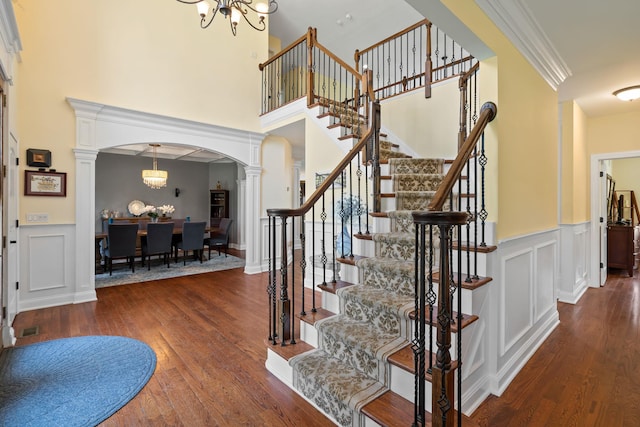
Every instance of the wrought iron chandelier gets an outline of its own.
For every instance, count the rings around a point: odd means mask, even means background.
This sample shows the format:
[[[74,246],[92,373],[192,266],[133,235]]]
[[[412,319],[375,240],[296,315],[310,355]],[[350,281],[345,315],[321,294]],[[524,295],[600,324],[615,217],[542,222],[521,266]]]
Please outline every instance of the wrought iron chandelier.
[[[153,164],[152,169],[142,170],[142,178],[144,183],[148,186],[153,189],[158,189],[166,186],[168,176],[168,172],[164,170],[158,170],[157,165],[157,147],[160,147],[160,144],[149,144],[153,150]]]
[[[236,33],[236,28],[242,17],[251,27],[259,31],[266,30],[265,16],[274,13],[278,7],[276,0],[268,0],[268,3],[264,2],[257,3],[253,6],[253,0],[214,0],[216,5],[210,11],[210,5],[207,1],[201,0],[176,0],[182,3],[189,4],[196,4],[197,9],[201,19],[200,25],[203,29],[208,27],[213,21],[219,11],[225,18],[229,18],[230,26],[232,32],[235,37]],[[250,19],[257,19],[255,25]],[[250,11],[254,12],[250,17]]]

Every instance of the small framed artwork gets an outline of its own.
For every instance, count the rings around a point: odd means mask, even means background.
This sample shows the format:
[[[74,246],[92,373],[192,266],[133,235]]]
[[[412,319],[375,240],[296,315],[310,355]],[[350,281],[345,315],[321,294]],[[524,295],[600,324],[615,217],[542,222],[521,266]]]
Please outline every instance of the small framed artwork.
[[[33,149],[27,149],[27,165],[31,167],[51,167],[51,153],[49,150]]]
[[[24,196],[55,196],[66,197],[66,173],[62,172],[49,172],[25,170],[25,179]]]

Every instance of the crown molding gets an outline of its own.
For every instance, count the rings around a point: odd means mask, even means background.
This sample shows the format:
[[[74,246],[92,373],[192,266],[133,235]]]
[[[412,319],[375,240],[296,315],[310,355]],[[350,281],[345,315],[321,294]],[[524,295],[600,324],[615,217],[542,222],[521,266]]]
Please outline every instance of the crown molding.
[[[523,55],[554,90],[565,80],[573,74],[540,26],[523,0],[475,0],[477,4]]]

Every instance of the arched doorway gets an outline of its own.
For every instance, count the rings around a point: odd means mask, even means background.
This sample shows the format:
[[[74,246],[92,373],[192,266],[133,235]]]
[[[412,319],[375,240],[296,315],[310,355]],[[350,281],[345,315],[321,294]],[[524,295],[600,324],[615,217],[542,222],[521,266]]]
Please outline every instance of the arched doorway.
[[[95,300],[95,280],[94,276],[95,254],[94,236],[95,232],[95,162],[98,151],[122,145],[160,141],[166,144],[189,145],[220,153],[245,166],[246,181],[244,185],[245,227],[243,233],[246,237],[246,259],[245,272],[250,273],[260,272],[260,181],[261,168],[260,159],[260,146],[265,135],[257,133],[135,111],[77,99],[67,98],[68,103],[74,108],[76,119],[76,142],[74,150],[76,161],[75,187],[76,191],[75,258],[75,283],[74,302]]]

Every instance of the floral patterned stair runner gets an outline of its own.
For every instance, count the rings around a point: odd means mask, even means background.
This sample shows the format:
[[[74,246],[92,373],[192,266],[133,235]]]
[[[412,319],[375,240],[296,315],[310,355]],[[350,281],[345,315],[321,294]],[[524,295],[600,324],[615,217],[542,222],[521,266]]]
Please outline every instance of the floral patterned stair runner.
[[[342,426],[359,426],[362,422],[360,411],[362,407],[388,390],[390,386],[390,368],[386,360],[390,355],[410,344],[411,336],[411,321],[408,316],[414,308],[414,226],[411,211],[426,208],[442,179],[443,160],[392,158],[389,162],[396,192],[411,194],[396,201],[399,210],[388,212],[392,231],[388,233],[374,233],[375,256],[358,260],[356,264],[360,274],[359,284],[340,289],[336,293],[340,302],[340,314],[316,322],[315,326],[318,332],[318,349],[294,357],[289,362],[293,369],[293,386]]]

